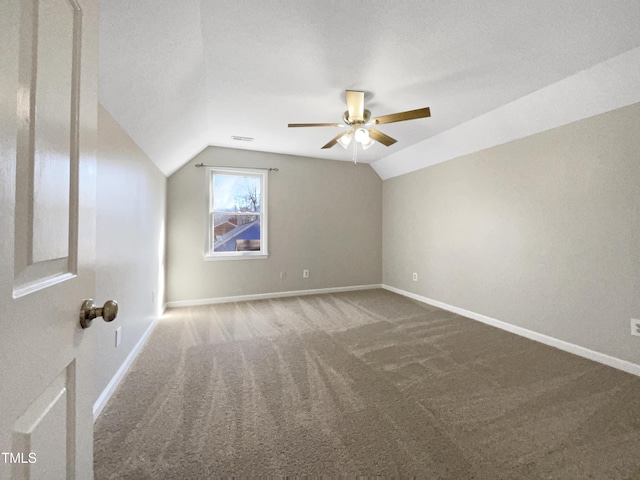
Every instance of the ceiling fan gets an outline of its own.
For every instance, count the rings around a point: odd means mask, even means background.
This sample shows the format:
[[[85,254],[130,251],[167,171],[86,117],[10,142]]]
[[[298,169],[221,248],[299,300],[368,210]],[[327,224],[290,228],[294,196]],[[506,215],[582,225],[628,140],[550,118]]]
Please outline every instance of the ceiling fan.
[[[346,149],[353,138],[365,149],[371,147],[376,141],[388,147],[396,143],[395,139],[369,126],[398,122],[415,119],[430,117],[430,111],[429,107],[392,114],[384,115],[371,119],[371,112],[364,108],[364,92],[360,91],[346,90],[345,93],[347,108],[342,117],[343,123],[302,123],[288,124],[288,127],[350,127],[349,130],[340,133],[321,148],[326,149],[331,148],[337,143]]]

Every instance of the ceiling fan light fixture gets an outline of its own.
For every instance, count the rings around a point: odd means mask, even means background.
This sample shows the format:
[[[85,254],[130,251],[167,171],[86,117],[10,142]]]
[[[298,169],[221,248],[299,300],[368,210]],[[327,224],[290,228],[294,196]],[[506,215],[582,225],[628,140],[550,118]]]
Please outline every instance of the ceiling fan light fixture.
[[[368,138],[366,142],[361,144],[364,150],[365,150],[369,148],[374,145],[375,141],[373,139],[369,138]]]
[[[346,149],[350,143],[353,136],[353,133],[349,133],[340,137],[337,141],[342,147]]]
[[[364,144],[369,142],[370,140],[369,131],[366,129],[361,127],[357,129],[356,128],[354,135],[356,141],[364,146]]]

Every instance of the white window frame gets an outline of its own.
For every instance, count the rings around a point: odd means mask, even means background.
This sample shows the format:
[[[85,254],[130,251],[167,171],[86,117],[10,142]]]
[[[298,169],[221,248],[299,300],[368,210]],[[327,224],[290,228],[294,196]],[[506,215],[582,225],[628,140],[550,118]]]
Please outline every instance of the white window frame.
[[[206,221],[207,231],[205,242],[205,248],[204,257],[206,261],[229,260],[262,259],[268,258],[268,243],[267,234],[268,230],[267,226],[268,200],[267,190],[268,186],[268,171],[257,169],[238,169],[228,168],[208,167],[206,178],[208,191],[207,206],[207,217]],[[236,251],[214,252],[213,247],[215,241],[214,234],[214,179],[216,174],[256,177],[260,179],[261,185],[260,214],[260,251]]]

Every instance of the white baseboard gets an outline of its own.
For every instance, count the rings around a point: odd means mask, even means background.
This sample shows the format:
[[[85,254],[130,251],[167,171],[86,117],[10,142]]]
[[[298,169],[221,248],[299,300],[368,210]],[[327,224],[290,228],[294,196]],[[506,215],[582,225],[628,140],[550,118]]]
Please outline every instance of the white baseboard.
[[[125,376],[130,367],[142,349],[147,340],[158,323],[159,318],[156,318],[147,329],[131,351],[106,387],[93,405],[93,420],[96,421],[121,381]]]
[[[463,316],[501,329],[527,338],[559,349],[635,375],[640,377],[640,365],[617,358],[574,344],[508,323],[480,314],[460,308],[416,294],[383,284],[382,288],[404,296]]]
[[[295,296],[311,295],[333,293],[383,288],[381,284],[373,284],[369,285],[363,285],[340,287],[327,288],[280,292],[235,296],[188,300],[167,302],[165,307],[183,307],[235,302],[266,299],[279,298]]]

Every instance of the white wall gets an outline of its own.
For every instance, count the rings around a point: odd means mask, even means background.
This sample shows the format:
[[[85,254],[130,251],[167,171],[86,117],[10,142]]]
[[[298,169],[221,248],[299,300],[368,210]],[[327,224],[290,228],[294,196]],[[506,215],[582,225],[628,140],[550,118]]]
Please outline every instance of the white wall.
[[[382,181],[368,165],[355,165],[351,163],[233,149],[208,147],[168,179],[168,213],[167,298],[170,302],[315,289],[377,284],[381,283],[381,255]],[[268,229],[269,257],[265,259],[218,261],[205,261],[203,257],[207,224],[207,198],[206,169],[193,167],[200,162],[214,165],[279,168],[278,172],[270,172],[268,190]],[[302,279],[302,269],[310,269],[310,278]],[[279,278],[282,271],[287,273],[286,279]]]
[[[383,187],[383,283],[415,294],[546,335],[633,363],[640,364],[640,338],[630,336],[629,317],[640,318],[640,103],[387,180]],[[412,272],[418,272],[419,282],[411,281]]]
[[[164,288],[164,229],[166,190],[166,178],[104,109],[100,105],[98,116],[97,213],[96,268],[96,303],[100,305],[109,298],[118,301],[120,308],[118,318],[109,324],[97,318],[91,326],[96,342],[94,389],[94,401],[98,398],[150,325],[157,319],[163,302]],[[115,329],[122,326],[122,344],[115,349]]]

